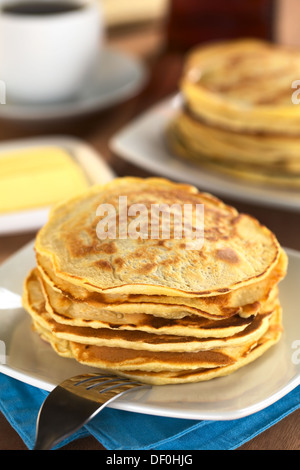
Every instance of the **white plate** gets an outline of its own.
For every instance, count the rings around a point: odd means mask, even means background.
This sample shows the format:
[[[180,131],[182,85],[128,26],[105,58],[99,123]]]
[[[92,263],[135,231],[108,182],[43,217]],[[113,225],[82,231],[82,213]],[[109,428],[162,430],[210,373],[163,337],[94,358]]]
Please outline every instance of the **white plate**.
[[[300,273],[300,253],[288,249],[289,267],[287,278],[280,284],[280,297],[283,309],[283,319],[284,331],[281,341],[254,362],[228,376],[201,383],[176,385],[156,386],[148,390],[132,391],[109,406],[128,411],[179,418],[219,420],[227,420],[240,418],[258,411],[275,402],[300,384],[300,319],[299,315],[300,293],[299,285]],[[61,358],[31,330],[29,316],[20,305],[20,297],[24,278],[35,263],[32,242],[3,264],[0,269],[0,372],[37,387],[50,391],[61,381],[80,372],[92,370],[71,359]]]
[[[12,141],[0,144],[0,155],[7,152],[22,149],[40,147],[50,145],[57,146],[66,150],[79,164],[82,168],[91,184],[104,183],[109,181],[116,177],[114,173],[96,151],[80,140],[69,136],[53,136]],[[48,207],[4,214],[0,214],[0,235],[4,235],[28,232],[40,228],[47,220],[49,211]]]
[[[141,62],[135,58],[110,48],[105,48],[101,53],[100,51],[95,73],[72,100],[46,104],[23,103],[14,101],[11,97],[6,96],[6,104],[0,104],[0,117],[12,119],[27,120],[42,120],[72,117],[80,115],[97,110],[102,110],[132,96],[133,94],[138,92],[145,82],[147,74],[145,68]]]
[[[111,149],[119,156],[129,162],[145,169],[150,172],[164,176],[171,179],[192,184],[205,191],[211,192],[217,195],[242,201],[300,211],[300,191],[268,187],[258,184],[252,184],[227,177],[208,170],[188,162],[172,154],[168,149],[165,142],[165,129],[180,105],[180,99],[178,95],[160,103],[136,119],[115,135],[110,142]]]

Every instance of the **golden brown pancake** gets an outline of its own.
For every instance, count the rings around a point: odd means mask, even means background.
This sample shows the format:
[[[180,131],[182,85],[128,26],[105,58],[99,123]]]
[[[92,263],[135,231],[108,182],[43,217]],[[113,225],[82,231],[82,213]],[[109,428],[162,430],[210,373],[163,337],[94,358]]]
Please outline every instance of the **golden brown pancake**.
[[[188,54],[180,83],[180,87],[188,107],[195,115],[200,116],[208,123],[223,128],[246,131],[299,136],[300,110],[292,101],[292,84],[300,75],[300,54],[298,48],[289,48],[281,45],[254,39],[236,40],[219,42],[197,47]]]
[[[160,178],[119,178],[105,185],[93,187],[80,197],[71,199],[53,209],[49,221],[39,232],[36,239],[36,251],[42,257],[50,259],[56,276],[81,287],[102,293],[124,293],[154,295],[169,295],[194,297],[223,294],[266,278],[278,262],[280,251],[280,246],[274,234],[252,217],[245,214],[240,214],[233,208],[224,204],[219,200],[207,194],[200,193],[192,186],[176,184]],[[145,204],[150,211],[152,204],[188,204],[194,207],[198,204],[204,206],[205,217],[204,242],[202,249],[187,249],[186,240],[174,238],[166,239],[128,239],[99,240],[96,230],[98,219],[96,213],[100,204],[109,204],[118,211],[119,196],[127,196],[127,209],[133,204]]]
[[[149,313],[156,316],[170,318],[180,318],[191,314],[213,319],[227,318],[237,314],[245,317],[253,315],[260,307],[259,303],[268,299],[273,288],[285,277],[287,268],[287,256],[281,248],[278,262],[271,272],[268,277],[250,286],[240,288],[229,293],[215,296],[189,298],[185,297],[129,294],[118,295],[102,294],[85,289],[67,282],[61,282],[49,267],[47,273],[39,263],[39,256],[37,256],[39,275],[42,282],[46,297],[57,312],[74,318],[79,316],[90,320],[98,318],[100,311],[104,313],[115,313],[122,317],[125,313]],[[88,307],[84,313],[81,307],[82,302]],[[91,315],[87,313],[92,310]]]
[[[197,121],[193,121],[185,112],[177,114],[166,130],[166,142],[169,149],[174,155],[196,164],[214,173],[218,173],[235,180],[237,179],[270,186],[277,186],[294,189],[300,187],[300,161],[299,157],[300,141],[298,137],[289,138],[275,136],[271,139],[264,135],[247,135],[222,129],[214,128],[201,124]],[[190,128],[186,128],[183,120],[189,121]]]
[[[255,357],[251,352],[268,332],[275,318],[279,326],[277,317],[280,310],[279,302],[274,312],[257,315],[245,330],[231,337],[221,339],[207,338],[200,341],[196,338],[187,337],[149,334],[138,331],[123,331],[85,327],[72,327],[56,323],[46,310],[42,288],[33,271],[27,278],[24,291],[23,301],[25,307],[32,317],[34,330],[45,340],[50,343],[56,352],[63,357],[73,358],[84,364],[114,373],[128,375],[143,374],[138,378],[147,383],[179,383],[187,381],[194,381],[201,377],[211,378],[228,373],[222,369],[226,367],[228,372],[240,367],[239,363]],[[267,345],[273,344],[274,339],[268,340]],[[184,348],[176,347],[183,343]],[[205,369],[209,374],[204,374]]]
[[[197,382],[227,375],[250,363],[259,357],[280,339],[282,329],[281,324],[281,309],[278,305],[276,314],[272,319],[268,330],[251,347],[229,348],[227,352],[223,349],[208,351],[201,351],[197,353],[170,353],[147,351],[136,351],[123,348],[91,346],[65,340],[57,339],[48,328],[48,324],[41,319],[32,321],[34,328],[45,341],[49,342],[55,351],[63,357],[74,358],[80,363],[97,368],[104,371],[137,379],[145,383],[156,385],[179,383]]]
[[[239,314],[228,317],[211,319],[206,315],[185,315],[178,318],[167,318],[165,310],[168,305],[157,304],[157,314],[147,313],[131,313],[130,309],[137,304],[125,304],[125,311],[121,309],[122,304],[113,304],[114,309],[110,311],[108,303],[103,305],[96,302],[80,302],[65,297],[61,300],[61,293],[59,300],[52,302],[53,296],[49,288],[39,275],[38,270],[34,269],[27,278],[25,287],[27,292],[35,289],[34,284],[39,283],[45,302],[46,310],[55,321],[64,325],[97,328],[109,328],[123,330],[133,330],[137,329],[149,333],[170,334],[184,336],[192,336],[203,338],[212,336],[216,338],[230,336],[243,330],[250,324],[255,315],[273,310],[279,293],[276,285],[265,300],[244,307]],[[148,302],[144,307],[151,306]],[[162,315],[158,315],[159,308]]]
[[[45,298],[40,284],[33,271],[26,280],[24,294],[24,302],[33,319],[43,324],[57,338],[82,343],[88,345],[122,347],[129,349],[139,349],[153,351],[171,351],[183,352],[215,349],[216,348],[239,346],[251,343],[263,334],[268,327],[270,318],[278,302],[276,298],[271,306],[247,320],[238,317],[237,321],[238,326],[243,326],[239,331],[235,332],[231,324],[227,327],[227,335],[222,337],[210,336],[203,337],[203,330],[196,320],[188,336],[184,336],[184,332],[181,326],[182,319],[177,321],[177,330],[179,334],[174,334],[172,322],[169,327],[165,326],[165,332],[153,328],[149,331],[142,331],[139,325],[131,324],[131,329],[123,329],[110,324],[103,327],[91,327],[88,323],[83,326],[71,325],[56,320],[60,320],[59,316],[51,314],[47,311]],[[204,332],[214,334],[213,328]],[[194,329],[194,336],[191,334]],[[225,326],[222,331],[226,331]]]
[[[226,376],[233,373],[241,368],[246,366],[260,357],[280,340],[282,331],[281,322],[281,309],[278,308],[277,316],[274,319],[267,332],[259,340],[255,346],[244,354],[239,360],[232,364],[220,367],[210,369],[208,368],[180,371],[182,372],[175,371],[166,372],[164,371],[156,372],[140,371],[138,370],[132,371],[123,370],[117,373],[123,376],[132,378],[134,380],[141,380],[146,383],[154,385],[161,385],[172,384],[189,383],[205,381]]]

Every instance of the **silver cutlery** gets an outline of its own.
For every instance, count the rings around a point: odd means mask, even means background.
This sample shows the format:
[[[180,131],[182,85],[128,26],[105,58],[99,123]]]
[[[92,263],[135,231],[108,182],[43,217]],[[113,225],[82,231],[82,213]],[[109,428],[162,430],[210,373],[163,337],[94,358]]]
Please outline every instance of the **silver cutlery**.
[[[74,433],[87,423],[111,402],[128,392],[134,389],[149,388],[150,386],[130,379],[110,375],[84,374],[67,379],[53,389],[46,398],[40,409],[37,421],[36,438],[35,446],[33,450],[49,450]]]

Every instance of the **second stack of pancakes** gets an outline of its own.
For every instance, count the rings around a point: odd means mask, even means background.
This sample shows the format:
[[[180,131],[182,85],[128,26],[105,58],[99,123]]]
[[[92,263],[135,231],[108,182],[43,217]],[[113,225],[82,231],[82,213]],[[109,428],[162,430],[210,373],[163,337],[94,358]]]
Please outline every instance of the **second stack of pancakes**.
[[[278,296],[278,284],[287,272],[287,257],[273,233],[253,218],[243,214],[210,195],[198,192],[194,187],[161,179],[120,178],[104,186],[97,186],[57,207],[52,211],[48,222],[38,234],[35,246],[37,264],[25,281],[23,303],[32,318],[33,329],[61,355],[107,372],[138,379],[144,382],[159,385],[202,381],[229,374],[257,358],[281,338],[281,308]],[[151,238],[100,240],[95,230],[100,217],[96,216],[98,204],[109,204],[117,208],[118,197],[125,195],[128,205],[142,203],[148,207],[158,203],[204,204],[204,246],[198,250],[187,250],[183,239]]]
[[[174,154],[210,170],[214,173],[242,181],[244,180],[276,187],[300,189],[300,136],[299,132],[300,118],[299,94],[300,54],[299,48],[289,48],[284,46],[255,39],[239,39],[200,45],[187,54],[179,85],[182,104],[169,124],[166,133],[167,144]]]

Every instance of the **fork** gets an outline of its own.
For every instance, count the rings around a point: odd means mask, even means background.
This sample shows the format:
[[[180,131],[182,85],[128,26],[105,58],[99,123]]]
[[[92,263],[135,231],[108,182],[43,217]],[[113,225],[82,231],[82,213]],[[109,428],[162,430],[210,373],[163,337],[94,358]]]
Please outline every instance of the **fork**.
[[[149,386],[139,382],[126,378],[109,375],[87,374],[83,374],[67,379],[53,389],[46,398],[41,407],[38,415],[36,431],[36,440],[33,450],[49,450],[74,433],[87,423],[107,405],[124,394],[133,389],[149,388]]]

